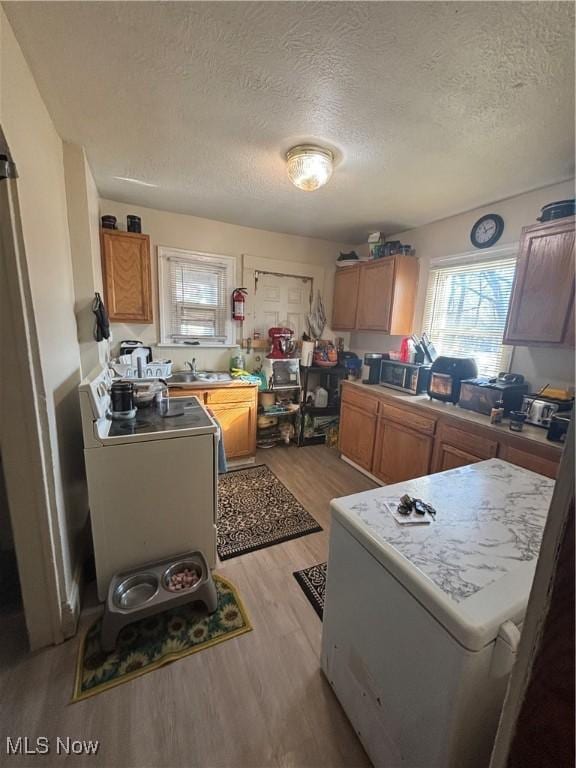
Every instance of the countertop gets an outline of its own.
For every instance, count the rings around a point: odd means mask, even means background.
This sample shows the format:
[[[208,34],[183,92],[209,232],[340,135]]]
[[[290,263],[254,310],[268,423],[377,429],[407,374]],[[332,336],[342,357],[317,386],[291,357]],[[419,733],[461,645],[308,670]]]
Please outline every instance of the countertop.
[[[169,379],[166,379],[170,390],[200,390],[226,388],[253,387],[257,387],[259,386],[257,382],[250,382],[233,380],[231,381],[208,381],[186,382],[176,382],[171,384]]]
[[[392,399],[405,406],[413,406],[420,410],[425,410],[439,416],[467,421],[489,429],[497,435],[517,438],[539,443],[546,446],[560,455],[563,448],[562,444],[547,440],[546,436],[547,430],[533,425],[525,424],[522,432],[512,432],[509,428],[509,419],[505,418],[502,424],[490,424],[488,416],[467,410],[455,405],[437,400],[431,400],[427,394],[417,395],[412,395],[381,385],[370,385],[348,380],[345,384],[369,391],[373,395]]]
[[[335,518],[348,529],[388,568],[404,583],[411,580],[410,588],[423,589],[423,594],[444,606],[452,617],[465,616],[472,637],[483,632],[490,613],[499,605],[503,612],[521,613],[526,602],[553,491],[554,481],[499,459],[490,460],[333,500],[332,507]],[[437,516],[428,526],[402,526],[397,523],[385,503],[396,504],[403,493],[420,498],[436,507]]]

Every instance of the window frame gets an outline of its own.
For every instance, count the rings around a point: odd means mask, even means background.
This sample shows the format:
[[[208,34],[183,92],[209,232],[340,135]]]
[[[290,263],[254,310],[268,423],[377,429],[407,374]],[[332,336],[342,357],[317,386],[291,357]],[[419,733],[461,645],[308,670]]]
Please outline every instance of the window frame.
[[[437,257],[430,260],[421,318],[421,330],[430,336],[430,329],[426,327],[426,307],[428,303],[429,292],[432,288],[433,271],[437,269],[456,267],[474,266],[483,263],[496,262],[515,258],[517,261],[519,242],[514,242],[506,245],[490,248],[481,252],[473,251],[442,257]],[[513,356],[514,346],[503,343],[505,331],[504,326],[501,346],[500,363],[501,371],[509,371]],[[509,313],[510,303],[513,287],[512,287],[508,304],[507,313]],[[478,376],[489,375],[479,369]],[[436,340],[431,337],[432,342]]]
[[[224,349],[237,346],[235,325],[232,319],[231,306],[231,297],[236,285],[236,258],[232,256],[178,248],[158,246],[157,251],[159,318],[159,338],[158,346],[179,348],[191,346],[184,341],[177,342],[170,337],[169,330],[171,309],[170,304],[168,266],[170,257],[188,260],[192,263],[200,261],[206,263],[214,263],[225,267],[226,271],[226,304],[226,317],[225,324],[226,336],[224,341],[218,342],[210,337],[190,337],[190,340],[196,342],[192,346],[199,348],[211,348]]]

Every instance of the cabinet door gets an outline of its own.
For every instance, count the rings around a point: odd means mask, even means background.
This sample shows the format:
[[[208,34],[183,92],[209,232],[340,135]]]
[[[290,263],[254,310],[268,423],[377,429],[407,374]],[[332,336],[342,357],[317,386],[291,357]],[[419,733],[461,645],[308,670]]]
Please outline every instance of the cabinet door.
[[[567,334],[573,318],[574,286],[574,248],[575,244],[574,219],[570,217],[559,221],[533,227],[527,227],[523,231],[504,341],[508,343],[558,344],[567,343]]]
[[[478,462],[484,460],[480,457],[446,443],[440,443],[437,448],[435,458],[433,472],[440,472]]]
[[[360,281],[358,293],[358,307],[356,327],[361,330],[390,331],[390,323],[394,282],[394,257],[388,257],[363,266],[360,271]]]
[[[153,323],[150,255],[149,248],[149,239],[147,235],[106,230],[101,230],[101,250],[105,299],[110,321],[115,322],[138,323]]]
[[[554,479],[558,476],[560,456],[557,461],[550,458],[543,457],[516,447],[508,445],[509,446],[502,446],[500,453],[500,457],[513,464]]]
[[[360,268],[356,266],[354,267],[343,267],[336,270],[334,281],[334,288],[332,322],[332,328],[335,330],[351,330],[355,328],[360,272]]]
[[[213,412],[222,429],[226,458],[230,459],[250,456],[255,453],[256,429],[256,410],[251,404],[243,403],[236,404],[209,404],[208,408]]]
[[[388,483],[394,483],[429,474],[433,443],[433,437],[419,433],[379,417],[376,439],[373,473],[378,477]]]
[[[374,414],[343,401],[340,414],[339,433],[339,449],[342,454],[360,466],[369,471],[372,469],[374,443],[376,432],[376,418]]]

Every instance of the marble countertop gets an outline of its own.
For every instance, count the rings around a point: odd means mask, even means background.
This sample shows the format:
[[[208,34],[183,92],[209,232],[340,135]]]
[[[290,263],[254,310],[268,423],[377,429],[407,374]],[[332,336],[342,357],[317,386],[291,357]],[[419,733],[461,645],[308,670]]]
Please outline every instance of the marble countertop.
[[[475,599],[489,588],[493,605],[500,602],[518,606],[527,600],[555,481],[498,459],[490,460],[334,500],[331,505],[336,518],[358,538],[368,542],[370,551],[378,557],[383,553],[387,563],[393,560],[399,576],[417,573],[416,580],[433,599],[441,598],[454,609],[465,606],[468,617],[482,623],[491,606]],[[397,524],[386,503],[396,506],[403,493],[423,499],[437,510],[436,518],[426,526],[402,526]],[[521,571],[527,563],[530,567]]]
[[[417,395],[412,395],[381,385],[370,385],[355,381],[346,381],[348,385],[366,390],[375,395],[392,399],[403,405],[412,406],[430,411],[439,416],[463,420],[474,423],[500,434],[543,444],[560,454],[563,448],[562,444],[549,441],[546,436],[548,430],[535,426],[526,424],[521,432],[510,432],[509,427],[509,421],[506,417],[503,423],[494,425],[490,423],[488,416],[461,408],[459,406],[437,400],[431,400],[427,394]]]

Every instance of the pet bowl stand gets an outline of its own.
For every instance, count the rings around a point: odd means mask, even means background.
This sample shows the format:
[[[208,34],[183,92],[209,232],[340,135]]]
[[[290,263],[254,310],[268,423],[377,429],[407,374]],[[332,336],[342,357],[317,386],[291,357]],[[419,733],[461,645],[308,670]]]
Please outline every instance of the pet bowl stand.
[[[210,614],[217,610],[217,591],[209,567],[203,554],[198,551],[183,554],[140,566],[132,570],[116,574],[112,578],[109,586],[101,628],[101,647],[104,652],[109,653],[115,649],[118,635],[125,626],[141,619],[192,601],[202,601]],[[185,568],[191,568],[199,574],[199,581],[191,587],[174,591],[168,589],[168,575]]]

